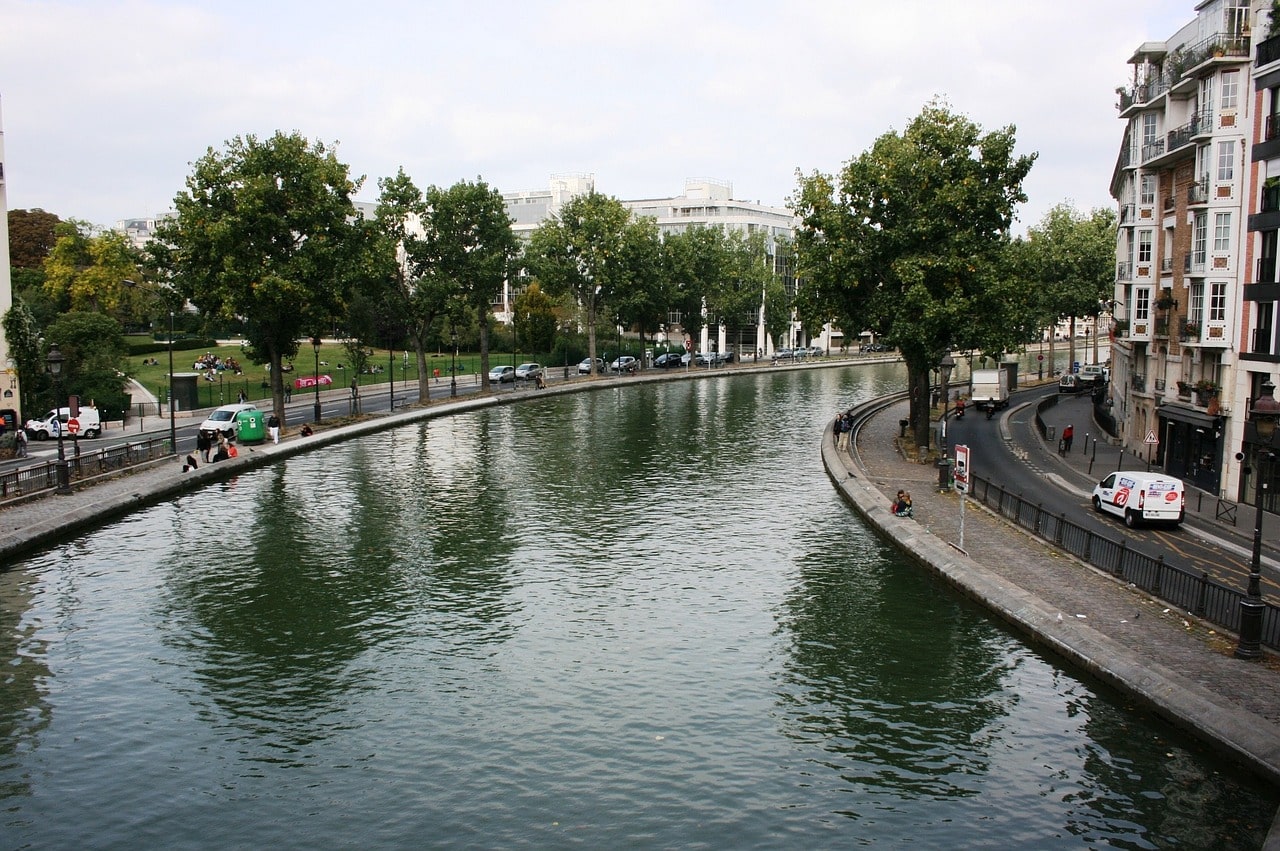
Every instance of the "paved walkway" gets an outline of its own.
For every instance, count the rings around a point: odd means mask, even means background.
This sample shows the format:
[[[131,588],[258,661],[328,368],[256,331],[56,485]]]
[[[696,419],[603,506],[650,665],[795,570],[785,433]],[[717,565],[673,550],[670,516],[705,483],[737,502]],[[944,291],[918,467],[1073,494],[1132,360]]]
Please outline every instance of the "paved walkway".
[[[1154,708],[1163,717],[1219,747],[1276,785],[1280,785],[1280,663],[1271,654],[1256,663],[1233,658],[1234,639],[1057,551],[969,500],[965,506],[964,553],[958,549],[960,518],[959,495],[938,490],[936,466],[911,462],[898,449],[898,421],[906,416],[905,400],[881,410],[864,425],[849,453],[835,450],[828,431],[821,454],[834,483],[869,522],[960,592],[980,602],[1026,636]],[[912,492],[915,518],[895,518],[887,508],[899,487]],[[1064,459],[1057,474],[1081,484],[1075,462]],[[1087,420],[1064,406],[1058,413],[1074,419],[1078,436]],[[1026,448],[1056,459],[1056,452],[1041,443]]]

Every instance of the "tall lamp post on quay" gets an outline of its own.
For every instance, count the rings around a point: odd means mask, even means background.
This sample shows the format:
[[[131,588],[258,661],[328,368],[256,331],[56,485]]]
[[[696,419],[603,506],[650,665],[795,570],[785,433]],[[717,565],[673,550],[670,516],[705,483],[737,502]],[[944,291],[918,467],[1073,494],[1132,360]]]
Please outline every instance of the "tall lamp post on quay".
[[[949,406],[950,395],[949,394],[949,384],[951,375],[955,365],[955,360],[949,351],[939,362],[939,368],[941,376],[941,393],[943,414],[945,414]]]
[[[69,470],[65,454],[63,434],[66,428],[59,415],[54,418],[58,425],[57,438],[56,493],[60,495],[68,495],[72,493],[69,480]],[[53,378],[56,396],[55,413],[59,413],[58,409],[63,398],[62,372],[65,360],[57,344],[51,343],[46,358],[47,371]]]
[[[1273,464],[1276,458],[1274,443],[1277,422],[1280,418],[1280,403],[1274,399],[1274,385],[1269,380],[1261,386],[1261,393],[1250,406],[1250,420],[1253,424],[1258,443],[1264,447],[1258,451],[1257,464],[1258,468],[1255,483],[1255,524],[1253,533],[1250,571],[1246,597],[1240,601],[1241,624],[1238,644],[1233,655],[1241,659],[1259,659],[1262,655],[1261,644],[1263,617],[1266,606],[1262,600],[1260,586],[1262,527]]]
[[[314,355],[315,364],[314,379],[314,404],[313,408],[314,418],[314,423],[321,424],[320,382],[318,353],[321,343],[320,337],[316,336],[311,339]]]

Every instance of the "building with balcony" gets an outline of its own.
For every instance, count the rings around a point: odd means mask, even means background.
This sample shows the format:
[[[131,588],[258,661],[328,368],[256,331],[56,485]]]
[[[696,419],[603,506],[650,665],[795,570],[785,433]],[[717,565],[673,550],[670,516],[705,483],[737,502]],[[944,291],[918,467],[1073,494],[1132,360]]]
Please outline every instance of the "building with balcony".
[[[1237,495],[1240,470],[1233,457],[1251,397],[1240,394],[1236,382],[1245,282],[1249,279],[1250,239],[1246,225],[1252,205],[1250,155],[1256,106],[1247,89],[1253,65],[1251,34],[1265,4],[1262,0],[1205,0],[1195,6],[1195,18],[1165,40],[1143,42],[1131,56],[1132,84],[1119,90],[1118,110],[1126,126],[1110,189],[1119,206],[1112,362],[1111,404],[1124,445],[1144,454],[1155,439],[1154,463],[1210,493]]]

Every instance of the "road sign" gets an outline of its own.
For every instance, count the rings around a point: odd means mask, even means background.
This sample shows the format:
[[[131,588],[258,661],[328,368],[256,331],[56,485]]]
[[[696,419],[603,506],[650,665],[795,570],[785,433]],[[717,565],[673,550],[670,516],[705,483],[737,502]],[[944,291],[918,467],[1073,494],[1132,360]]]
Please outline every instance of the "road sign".
[[[955,452],[954,481],[956,490],[961,493],[967,492],[969,474],[970,454],[968,445],[956,445]]]
[[[1037,355],[1037,360],[1039,361],[1043,361],[1044,359],[1043,353],[1039,355]]]
[[[692,348],[692,343],[691,339],[686,339],[684,342],[684,346],[687,352],[691,352]]]
[[[69,434],[74,435],[78,434],[80,428],[80,424],[77,418],[73,417],[67,421],[67,430]]]
[[[1157,436],[1154,430],[1150,430],[1147,434],[1144,440],[1144,443],[1150,445],[1155,445],[1159,443]]]

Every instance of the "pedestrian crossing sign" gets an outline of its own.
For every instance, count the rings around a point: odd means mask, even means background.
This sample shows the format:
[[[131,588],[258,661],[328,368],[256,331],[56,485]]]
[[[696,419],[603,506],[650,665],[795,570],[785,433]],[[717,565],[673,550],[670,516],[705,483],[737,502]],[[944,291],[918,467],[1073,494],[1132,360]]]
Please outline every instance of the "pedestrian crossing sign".
[[[1154,430],[1150,430],[1147,434],[1145,438],[1144,443],[1150,445],[1154,445],[1159,443],[1158,439]]]

